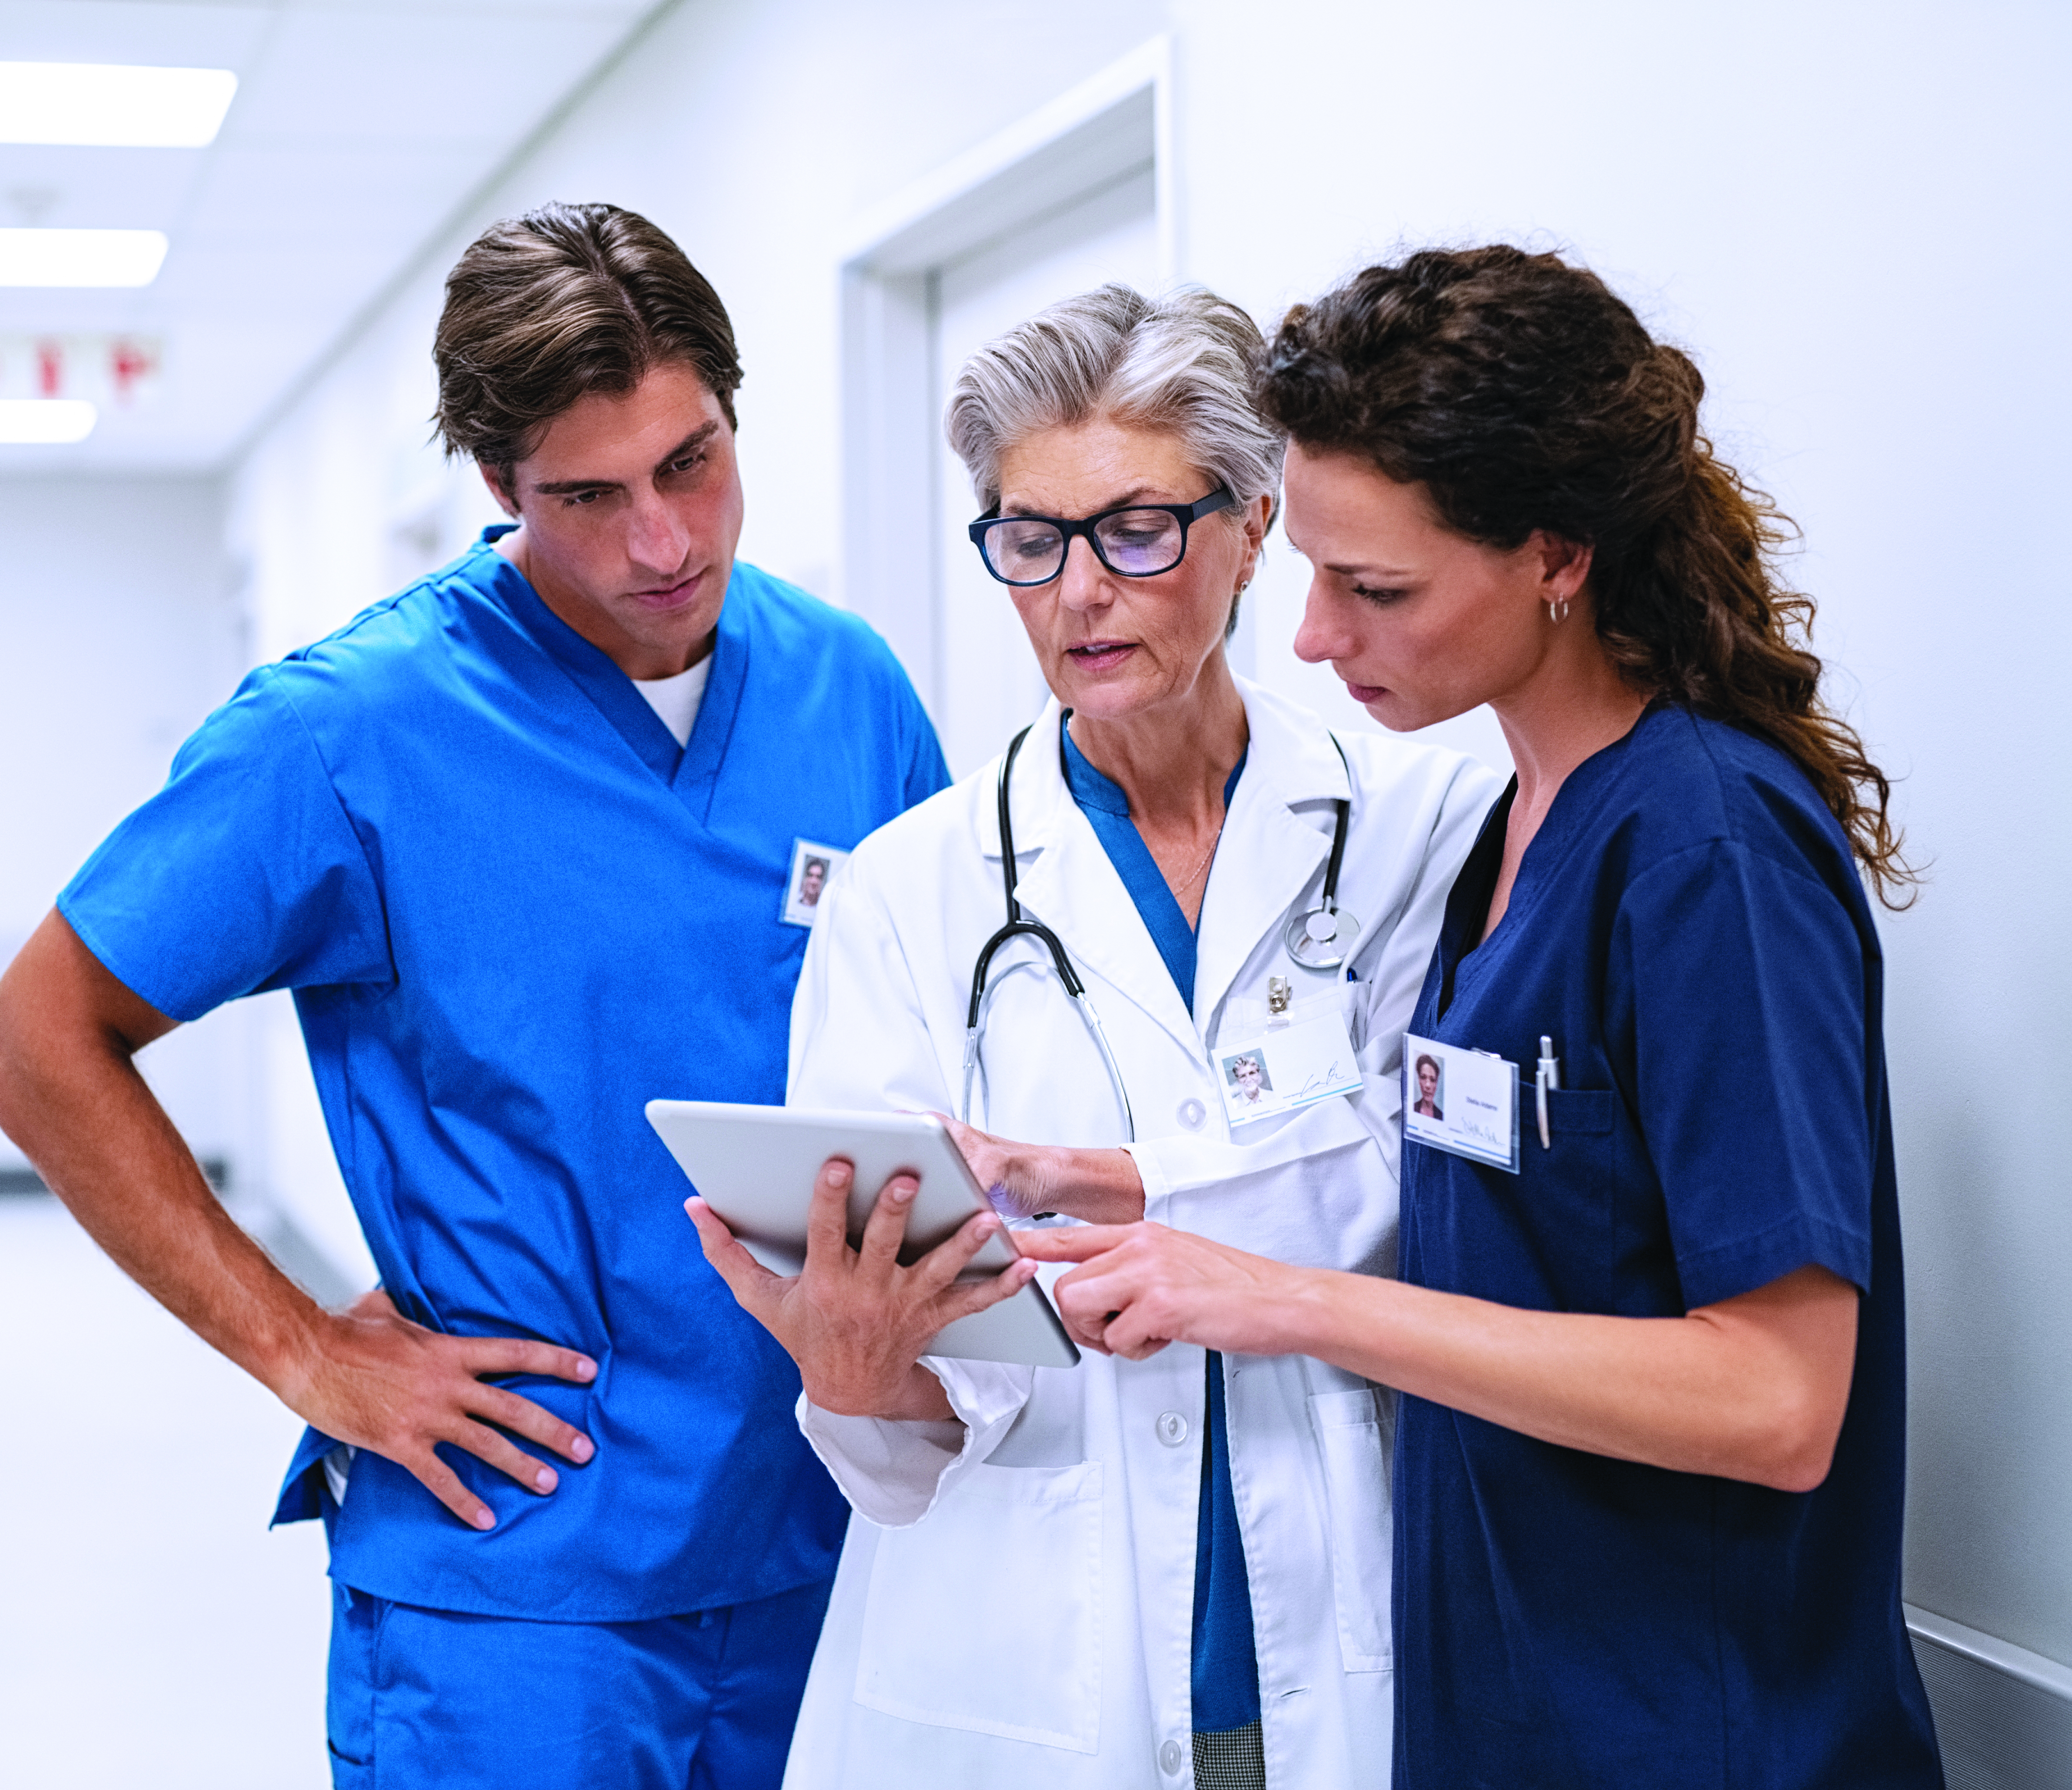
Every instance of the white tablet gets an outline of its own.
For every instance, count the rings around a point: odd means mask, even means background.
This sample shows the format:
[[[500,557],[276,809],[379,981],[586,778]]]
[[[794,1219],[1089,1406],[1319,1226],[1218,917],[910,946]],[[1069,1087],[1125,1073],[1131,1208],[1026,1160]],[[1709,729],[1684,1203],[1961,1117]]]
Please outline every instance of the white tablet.
[[[856,1168],[848,1213],[850,1242],[857,1243],[881,1189],[895,1173],[912,1173],[920,1182],[910,1214],[901,1261],[909,1263],[955,1234],[976,1213],[992,1209],[956,1144],[939,1120],[929,1115],[828,1111],[658,1099],[648,1102],[645,1115],[697,1191],[761,1263],[777,1274],[796,1275],[803,1268],[811,1191],[822,1164],[832,1156],[846,1157]],[[1075,1366],[1080,1357],[1042,1290],[1033,1282],[1020,1293],[982,1312],[947,1325],[923,1353],[945,1357],[1056,1367]],[[988,1241],[967,1271],[974,1276],[997,1273],[1017,1258],[1004,1233]]]

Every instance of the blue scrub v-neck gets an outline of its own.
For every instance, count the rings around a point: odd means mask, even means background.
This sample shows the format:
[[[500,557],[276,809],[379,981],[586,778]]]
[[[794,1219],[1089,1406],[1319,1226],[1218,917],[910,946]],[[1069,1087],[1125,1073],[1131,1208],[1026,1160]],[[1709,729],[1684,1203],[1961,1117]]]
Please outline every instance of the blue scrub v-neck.
[[[1071,710],[1060,721],[1067,783],[1075,802],[1088,820],[1130,896],[1191,1016],[1197,958],[1197,937],[1129,815],[1127,797],[1120,787],[1092,766],[1077,746],[1070,733]],[[1223,798],[1227,812],[1248,756],[1248,746],[1227,779]]]
[[[490,593],[572,680],[639,760],[702,821],[706,818],[719,767],[746,684],[750,642],[742,604],[723,603],[713,651],[713,666],[688,744],[680,746],[624,671],[603,651],[579,634],[549,606],[516,565],[498,556],[487,582]],[[491,545],[515,524],[485,529],[482,540]]]
[[[1212,1350],[1207,1355],[1206,1431],[1199,1507],[1192,1630],[1191,1724],[1196,1733],[1222,1733],[1257,1722],[1260,1715],[1257,1668],[1247,1569],[1231,1480],[1220,1356]],[[1067,710],[1060,721],[1064,774],[1073,799],[1091,823],[1150,934],[1191,1016],[1197,966],[1197,937],[1132,819],[1124,790],[1087,760],[1071,737]],[[1223,795],[1227,815],[1248,755],[1248,745],[1227,780]]]

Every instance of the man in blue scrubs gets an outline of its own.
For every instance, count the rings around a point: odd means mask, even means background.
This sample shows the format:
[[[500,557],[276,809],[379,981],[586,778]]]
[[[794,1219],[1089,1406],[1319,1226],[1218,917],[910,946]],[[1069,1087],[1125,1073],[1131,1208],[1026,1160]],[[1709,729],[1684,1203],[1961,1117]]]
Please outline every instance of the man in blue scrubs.
[[[317,644],[255,672],[180,751],[168,785],[100,847],[0,983],[0,1120],[108,1252],[171,1310],[310,1421],[277,1517],[326,1518],[335,1599],[327,1738],[338,1785],[771,1786],[777,1784],[847,1514],[792,1421],[796,1370],[708,1268],[681,1213],[681,1178],[642,1117],[653,1095],[782,1103],[789,1001],[809,929],[787,896],[805,856],[828,859],[948,781],[932,729],[892,655],[868,628],[733,557],[742,516],[733,397],[741,376],[724,307],[673,243],[644,220],[609,206],[553,207],[491,228],[454,269],[438,334],[439,425],[450,450],[471,454],[516,523]],[[230,998],[292,987],[338,1158],[383,1286],[343,1315],[319,1311],[228,1221],[130,1060],[146,1043]]]

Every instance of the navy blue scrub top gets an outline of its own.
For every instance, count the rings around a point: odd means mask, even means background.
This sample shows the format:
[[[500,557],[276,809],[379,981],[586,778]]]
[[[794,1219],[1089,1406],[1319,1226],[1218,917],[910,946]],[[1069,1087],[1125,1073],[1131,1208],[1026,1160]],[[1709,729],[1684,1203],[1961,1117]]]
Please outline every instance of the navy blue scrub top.
[[[1247,1570],[1231,1479],[1220,1355],[1207,1352],[1203,1468],[1199,1503],[1191,1652],[1191,1724],[1195,1731],[1213,1735],[1244,1726],[1260,1719],[1259,1684]],[[1060,724],[1067,786],[1109,856],[1190,1013],[1197,965],[1197,937],[1130,816],[1124,792],[1087,761],[1070,736],[1068,710]],[[1227,781],[1223,799],[1227,812],[1248,754],[1242,754]]]
[[[1523,1308],[1662,1317],[1732,1298],[1817,1263],[1862,1289],[1854,1381],[1832,1473],[1806,1495],[1615,1460],[1549,1444],[1412,1397],[1402,1399],[1396,1455],[1397,1790],[1513,1787],[1940,1785],[1935,1740],[1900,1611],[1905,1381],[1901,1246],[1881,1027],[1882,952],[1845,835],[1799,770],[1779,751],[1725,725],[1663,705],[1568,777],[1523,860],[1506,915],[1480,946],[1512,797],[1498,803],[1457,881],[1412,1030],[1523,1065],[1519,1176],[1408,1142],[1402,1168],[1403,1279]],[[1552,1036],[1564,1084],[1550,1098],[1551,1150],[1539,1142],[1531,1082],[1542,1033]]]
[[[845,848],[948,781],[930,723],[889,649],[865,624],[739,563],[724,598],[709,684],[684,749],[609,658],[557,619],[489,540],[368,612],[325,641],[256,671],[181,749],[166,788],[117,828],[60,897],[60,909],[98,959],[154,1007],[185,1020],[245,993],[293,988],[333,1146],[384,1286],[406,1317],[448,1333],[531,1336],[587,1351],[600,1365],[591,1386],[519,1377],[508,1383],[590,1435],[598,1451],[543,1499],[452,1447],[441,1452],[498,1518],[487,1534],[465,1527],[398,1466],[363,1450],[335,1530],[332,1575],[371,1594],[450,1611],[569,1620],[642,1620],[767,1596],[831,1576],[846,1524],[844,1502],[797,1432],[794,1365],[705,1264],[680,1205],[689,1189],[642,1115],[656,1095],[782,1104],[791,1000],[808,930],[781,922],[795,839]],[[318,1513],[317,1462],[331,1443],[311,1431],[291,1469],[278,1520]]]

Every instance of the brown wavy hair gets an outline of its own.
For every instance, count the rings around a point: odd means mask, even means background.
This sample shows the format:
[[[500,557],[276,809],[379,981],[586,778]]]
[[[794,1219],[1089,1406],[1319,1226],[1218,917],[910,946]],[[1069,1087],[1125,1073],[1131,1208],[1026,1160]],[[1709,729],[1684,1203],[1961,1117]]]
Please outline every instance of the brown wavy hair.
[[[1919,874],[1906,860],[1889,811],[1890,783],[1853,729],[1821,700],[1822,663],[1809,648],[1814,602],[1781,581],[1777,560],[1796,531],[1771,500],[1718,458],[1698,424],[1704,380],[1684,352],[1654,340],[1634,312],[1594,274],[1554,257],[1499,245],[1412,253],[1399,265],[1370,267],[1315,303],[1292,309],[1261,357],[1256,378],[1260,408],[1305,449],[1360,456],[1397,482],[1423,484],[1443,524],[1475,542],[1511,551],[1539,530],[1594,549],[1589,581],[1599,639],[1634,688],[1739,727],[1772,743],[1797,762],[1837,819],[1882,901],[1903,907]]]
[[[742,377],[730,320],[717,293],[670,237],[644,217],[610,204],[552,203],[492,225],[466,250],[449,274],[433,351],[439,382],[434,425],[450,454],[463,454],[496,470],[508,486],[514,466],[536,451],[551,421],[587,394],[631,392],[652,366],[673,361],[689,365],[717,398],[730,427],[738,427],[734,399]]]

